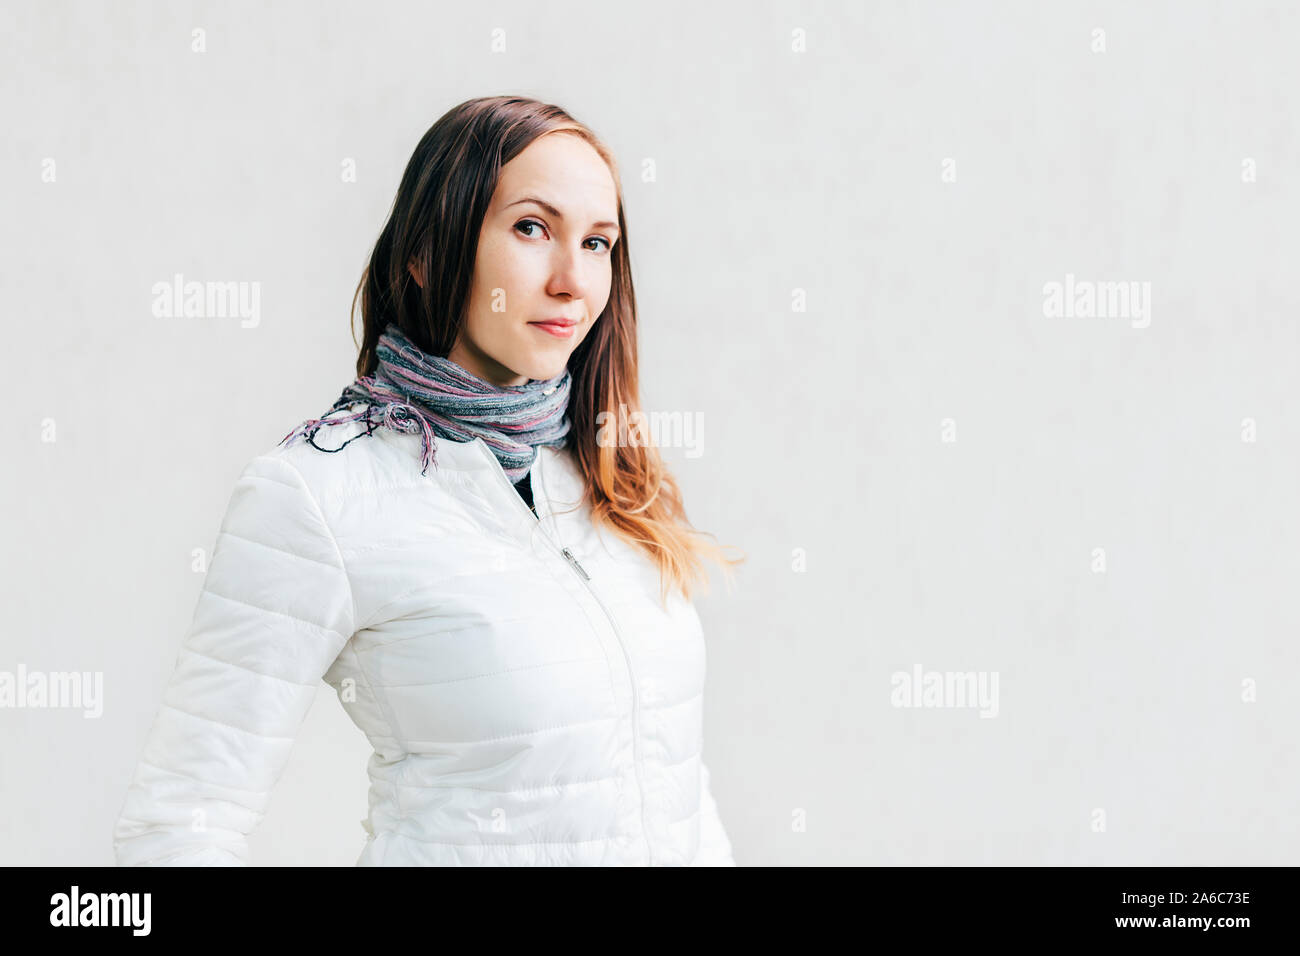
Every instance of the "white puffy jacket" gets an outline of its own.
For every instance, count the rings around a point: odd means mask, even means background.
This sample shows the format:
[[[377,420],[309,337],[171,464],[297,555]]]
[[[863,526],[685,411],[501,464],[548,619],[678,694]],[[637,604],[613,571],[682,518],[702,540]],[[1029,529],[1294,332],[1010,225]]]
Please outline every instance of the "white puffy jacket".
[[[323,677],[372,745],[367,836],[356,865],[735,865],[701,756],[705,647],[696,609],[675,590],[661,606],[657,568],[643,552],[593,524],[571,453],[542,445],[531,469],[534,517],[485,443],[437,441],[436,464],[420,475],[419,437],[379,428],[331,455],[300,441],[253,458],[235,484],[190,628],[113,831],[118,865],[248,865],[247,835],[257,826]],[[322,427],[314,441],[329,449],[366,430],[359,422]]]

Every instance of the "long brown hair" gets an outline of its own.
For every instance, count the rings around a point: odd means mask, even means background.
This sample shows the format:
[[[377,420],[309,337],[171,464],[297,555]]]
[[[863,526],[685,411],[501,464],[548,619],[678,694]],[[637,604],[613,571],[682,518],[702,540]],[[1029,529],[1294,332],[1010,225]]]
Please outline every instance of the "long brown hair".
[[[517,95],[470,99],[447,112],[423,135],[405,169],[388,219],[376,243],[353,300],[353,314],[360,297],[363,331],[357,363],[358,377],[375,372],[377,340],[390,322],[428,353],[446,358],[462,331],[474,271],[479,235],[503,166],[539,137],[556,132],[579,136],[597,151],[609,168],[617,190],[620,238],[611,251],[612,282],[608,304],[567,363],[572,379],[568,411],[572,426],[566,440],[584,477],[593,519],[647,552],[659,565],[662,602],[672,584],[689,600],[696,580],[709,588],[701,557],[719,562],[730,577],[735,564],[706,533],[695,530],[687,520],[679,488],[653,443],[598,442],[598,426],[610,416],[628,418],[640,410],[635,305],[620,177],[612,152],[591,131],[560,107]],[[407,267],[415,261],[423,282],[417,284]]]

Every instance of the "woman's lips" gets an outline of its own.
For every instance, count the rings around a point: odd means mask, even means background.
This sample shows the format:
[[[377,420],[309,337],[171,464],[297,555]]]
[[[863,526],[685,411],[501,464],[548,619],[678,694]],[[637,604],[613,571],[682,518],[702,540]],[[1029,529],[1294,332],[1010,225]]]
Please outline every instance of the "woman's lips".
[[[529,324],[554,336],[562,338],[567,338],[572,336],[577,328],[577,324],[566,326],[560,323],[544,322],[534,322]]]

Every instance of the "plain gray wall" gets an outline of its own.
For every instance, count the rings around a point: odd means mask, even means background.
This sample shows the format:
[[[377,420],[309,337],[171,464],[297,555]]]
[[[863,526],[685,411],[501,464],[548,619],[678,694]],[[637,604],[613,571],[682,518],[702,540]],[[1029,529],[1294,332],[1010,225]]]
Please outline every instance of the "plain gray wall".
[[[1296,809],[1298,465],[1297,199],[1300,13],[1289,3],[692,3],[572,4],[6,2],[0,14],[3,214],[0,224],[11,413],[2,418],[4,520],[2,669],[102,671],[103,717],[62,709],[0,709],[0,855],[10,864],[110,864],[110,832],[202,586],[190,552],[211,548],[238,469],[304,419],[324,412],[354,373],[349,300],[415,142],[442,112],[470,96],[519,92],[563,105],[607,139],[620,161],[640,311],[644,404],[703,418],[703,455],[666,448],[693,522],[749,554],[731,594],[719,573],[698,605],[708,636],[705,754],[739,864],[1298,864]],[[362,847],[368,746],[324,684],[252,846],[254,862],[351,865]],[[260,321],[154,317],[151,287],[174,276],[260,283]],[[895,707],[893,674],[917,668],[998,676],[998,710]],[[1149,283],[1149,319],[1046,315],[1044,286],[1064,279]]]

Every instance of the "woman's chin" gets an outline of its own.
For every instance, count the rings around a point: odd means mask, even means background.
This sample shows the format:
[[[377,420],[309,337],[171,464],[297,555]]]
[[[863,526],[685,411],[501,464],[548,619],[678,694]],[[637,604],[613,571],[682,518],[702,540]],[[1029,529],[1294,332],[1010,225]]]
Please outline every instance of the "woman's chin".
[[[552,379],[562,375],[566,368],[568,357],[566,353],[560,361],[550,357],[544,358],[539,358],[527,363],[518,369],[518,374],[526,376],[531,381],[543,381]]]

